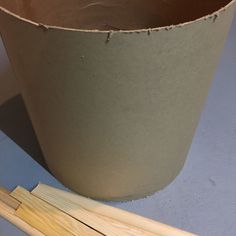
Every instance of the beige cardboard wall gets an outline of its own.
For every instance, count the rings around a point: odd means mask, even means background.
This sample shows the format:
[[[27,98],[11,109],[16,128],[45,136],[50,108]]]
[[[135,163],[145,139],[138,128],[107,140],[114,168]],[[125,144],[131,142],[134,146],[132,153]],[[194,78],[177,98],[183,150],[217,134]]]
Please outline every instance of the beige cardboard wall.
[[[13,97],[19,93],[19,88],[17,82],[15,78],[9,61],[7,57],[5,49],[1,39],[0,37],[0,105],[1,105],[9,99]]]
[[[210,15],[190,23],[150,30],[122,31],[97,31],[65,29],[24,21],[7,13],[3,8],[0,12],[0,24],[2,36],[16,74],[22,86],[24,98],[49,168],[65,185],[84,195],[96,198],[114,200],[138,198],[152,193],[164,187],[174,179],[183,166],[204,104],[233,15],[235,1],[231,1],[226,7]]]

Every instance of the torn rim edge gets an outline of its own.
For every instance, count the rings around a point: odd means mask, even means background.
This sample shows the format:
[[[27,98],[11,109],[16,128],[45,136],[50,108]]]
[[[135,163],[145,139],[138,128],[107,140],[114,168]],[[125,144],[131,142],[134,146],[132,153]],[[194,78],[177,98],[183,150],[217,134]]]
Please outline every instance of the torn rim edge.
[[[104,34],[115,33],[121,33],[125,34],[136,33],[146,33],[150,34],[151,32],[155,32],[164,30],[166,31],[173,30],[173,29],[185,26],[204,20],[213,19],[214,22],[218,17],[219,17],[220,13],[224,12],[236,2],[236,0],[231,0],[230,2],[216,11],[212,13],[193,20],[182,23],[169,25],[165,26],[150,28],[141,29],[127,30],[116,30],[118,31],[110,30],[103,30],[95,29],[91,30],[87,29],[81,29],[66,27],[55,26],[51,25],[43,24],[39,22],[38,23],[36,22],[20,16],[12,12],[1,6],[0,7],[0,11],[2,11],[7,14],[23,22],[28,23],[37,27],[43,27],[44,29],[51,30],[51,29],[56,30],[60,30],[76,32],[87,33],[100,33]]]

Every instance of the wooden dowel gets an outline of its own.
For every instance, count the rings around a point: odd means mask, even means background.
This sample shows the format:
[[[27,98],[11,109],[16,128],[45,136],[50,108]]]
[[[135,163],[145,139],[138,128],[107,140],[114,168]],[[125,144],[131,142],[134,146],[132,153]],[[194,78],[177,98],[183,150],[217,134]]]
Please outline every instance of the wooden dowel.
[[[11,191],[11,196],[15,197],[18,200],[22,202],[22,203],[16,212],[16,215],[27,222],[31,225],[36,228],[42,232],[46,235],[50,236],[50,235],[54,236],[58,235],[59,236],[75,235],[92,236],[101,236],[102,234],[92,229],[86,225],[69,216],[51,205],[40,199],[34,196],[29,192],[21,187],[17,187],[12,193]]]
[[[118,228],[123,232],[125,232],[131,236],[160,236],[162,235],[152,233],[136,227],[134,226],[129,225],[113,219],[96,213],[93,213],[98,217],[106,221],[112,225],[113,226]]]
[[[139,228],[157,235],[164,236],[194,236],[194,234],[178,229],[144,217],[110,206],[101,203],[81,196],[76,194],[63,191],[43,184],[40,184],[31,192],[36,196],[52,204],[57,205],[57,207],[60,207],[60,202],[71,202],[75,209],[66,209],[68,214],[75,216],[76,214],[76,205],[95,213],[108,217],[126,224]]]
[[[45,214],[36,208],[37,209],[30,207],[29,206],[23,203],[16,211],[16,215],[23,220],[33,227],[39,230],[48,236],[59,236],[63,235],[68,236],[74,235],[69,232],[60,225],[52,221],[51,217],[49,217]]]
[[[6,194],[10,194],[10,190],[9,192],[6,188],[3,187],[0,187],[0,191],[6,193]]]
[[[11,196],[10,196],[8,191],[2,188],[0,188],[0,200],[6,204],[7,205],[16,210],[19,207],[20,203],[20,202],[15,199]]]
[[[46,201],[44,202],[48,202],[50,205],[55,207],[66,213],[68,215],[87,225],[98,232],[99,232],[104,235],[109,236],[130,236],[130,234],[114,226],[101,218],[98,217],[93,213],[77,205],[72,202],[65,200],[57,196],[53,197],[55,201],[50,202]],[[18,187],[10,194],[14,197],[20,201],[26,204],[32,204],[26,200],[30,197],[28,195],[26,199],[26,193],[22,188]],[[43,200],[38,199],[41,201]]]
[[[15,215],[15,210],[4,203],[5,202],[0,201],[0,216],[7,220],[11,223],[15,225],[18,228],[27,234],[31,236],[44,236],[44,234],[43,234],[39,231],[28,224]]]

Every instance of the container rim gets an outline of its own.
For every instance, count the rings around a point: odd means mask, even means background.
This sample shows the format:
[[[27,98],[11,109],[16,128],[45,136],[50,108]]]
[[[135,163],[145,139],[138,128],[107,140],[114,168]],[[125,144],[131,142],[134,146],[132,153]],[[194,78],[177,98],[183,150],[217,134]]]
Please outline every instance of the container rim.
[[[127,34],[134,33],[140,33],[144,32],[147,33],[164,30],[171,30],[175,28],[180,27],[186,26],[199,21],[204,20],[212,19],[215,21],[219,16],[219,14],[225,11],[232,5],[236,2],[236,0],[231,0],[229,3],[210,14],[200,17],[194,20],[189,21],[182,23],[169,25],[165,26],[150,28],[141,29],[127,30],[109,30],[89,29],[83,29],[66,27],[56,26],[39,23],[20,16],[5,8],[1,6],[0,7],[0,11],[2,11],[12,16],[17,19],[21,20],[23,22],[33,25],[37,27],[42,27],[47,30],[52,30],[50,29],[68,31],[86,33],[101,33],[105,34],[118,33],[123,33]]]

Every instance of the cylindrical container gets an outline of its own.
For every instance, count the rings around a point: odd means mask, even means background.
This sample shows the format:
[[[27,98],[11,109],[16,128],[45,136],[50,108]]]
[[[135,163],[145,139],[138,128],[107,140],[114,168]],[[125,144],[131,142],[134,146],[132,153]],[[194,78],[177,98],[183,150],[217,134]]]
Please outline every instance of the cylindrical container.
[[[125,200],[143,197],[163,188],[177,176],[184,164],[200,115],[234,12],[235,0],[188,1],[160,0],[103,0],[99,1],[69,0],[28,1],[20,0],[0,0],[0,28],[2,37],[15,73],[20,82],[25,102],[48,165],[53,174],[67,186],[83,195],[99,199],[114,200]]]

